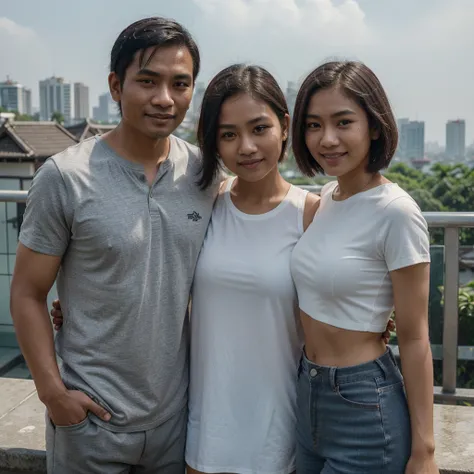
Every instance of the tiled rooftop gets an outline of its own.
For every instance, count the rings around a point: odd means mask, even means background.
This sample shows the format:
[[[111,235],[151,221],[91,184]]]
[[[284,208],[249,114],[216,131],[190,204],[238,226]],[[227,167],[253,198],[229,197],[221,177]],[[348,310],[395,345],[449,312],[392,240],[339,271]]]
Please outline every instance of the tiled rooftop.
[[[76,137],[80,141],[90,138],[96,135],[101,135],[109,131],[114,129],[117,125],[107,124],[98,124],[88,119],[80,123],[66,127],[69,132]]]
[[[62,126],[55,122],[24,122],[6,121],[0,128],[0,158],[45,158],[55,154],[78,142],[79,141]]]

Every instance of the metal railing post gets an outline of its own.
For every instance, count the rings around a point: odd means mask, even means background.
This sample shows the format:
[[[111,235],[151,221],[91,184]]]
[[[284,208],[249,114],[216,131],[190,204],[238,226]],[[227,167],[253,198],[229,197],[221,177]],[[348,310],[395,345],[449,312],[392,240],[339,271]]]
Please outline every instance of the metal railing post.
[[[443,344],[443,392],[454,394],[456,390],[457,378],[458,332],[458,304],[459,270],[459,228],[446,226],[445,231],[444,243],[445,245],[445,269],[444,292]]]

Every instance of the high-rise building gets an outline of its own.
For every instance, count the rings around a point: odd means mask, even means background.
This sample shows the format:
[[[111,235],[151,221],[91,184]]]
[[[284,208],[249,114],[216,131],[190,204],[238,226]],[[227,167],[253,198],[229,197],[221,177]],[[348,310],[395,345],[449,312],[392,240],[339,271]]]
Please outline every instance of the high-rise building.
[[[465,157],[466,151],[465,124],[465,120],[449,120],[446,125],[446,154],[449,158],[462,161]]]
[[[23,113],[31,116],[33,115],[32,104],[32,98],[31,89],[23,88],[23,103],[24,111]]]
[[[297,90],[295,82],[289,81],[288,84],[286,92],[286,99],[288,107],[291,116],[293,114],[297,95]]]
[[[101,121],[100,116],[100,108],[97,106],[93,107],[92,108],[92,117],[94,121]]]
[[[82,83],[74,83],[74,115],[76,120],[86,119],[90,117],[89,100],[89,88]]]
[[[120,116],[117,109],[117,105],[111,96],[109,92],[99,95],[99,103],[98,107],[93,107],[93,119],[99,122],[114,123],[119,122]]]
[[[425,130],[425,123],[420,121],[411,121],[407,119],[398,119],[399,133],[399,145],[398,152],[401,157],[409,161],[423,159],[425,154],[424,146]]]
[[[31,90],[26,88],[17,82],[8,79],[4,82],[0,82],[0,106],[10,111],[16,111],[22,114],[27,114],[31,115]]]
[[[408,124],[410,122],[409,118],[401,118],[397,119],[397,125],[399,133],[401,133],[401,129],[403,125]]]
[[[194,90],[191,109],[192,109],[192,120],[198,120],[200,114],[200,110],[205,91],[205,86],[202,82],[198,82]]]
[[[52,77],[39,82],[40,106],[40,116],[41,120],[49,121],[54,113],[58,112],[63,115],[65,124],[70,124],[73,117],[73,96],[72,98],[73,91],[70,83],[64,81],[64,79],[60,77]]]
[[[405,141],[405,137],[402,137],[402,126],[409,123],[409,118],[399,118],[398,120],[397,118],[398,139],[398,143],[396,153],[397,156],[401,158],[405,158],[403,152],[404,144],[402,144],[402,141]]]

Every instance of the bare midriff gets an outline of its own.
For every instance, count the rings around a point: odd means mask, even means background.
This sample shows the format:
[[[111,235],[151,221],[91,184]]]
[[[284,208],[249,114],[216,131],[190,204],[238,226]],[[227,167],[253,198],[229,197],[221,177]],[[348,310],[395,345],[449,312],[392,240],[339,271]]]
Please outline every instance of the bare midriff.
[[[307,358],[314,363],[323,366],[344,367],[348,367],[365,363],[373,360],[383,355],[386,349],[381,333],[366,332],[343,329],[315,320],[301,310],[301,319],[304,331],[305,341],[305,353]]]

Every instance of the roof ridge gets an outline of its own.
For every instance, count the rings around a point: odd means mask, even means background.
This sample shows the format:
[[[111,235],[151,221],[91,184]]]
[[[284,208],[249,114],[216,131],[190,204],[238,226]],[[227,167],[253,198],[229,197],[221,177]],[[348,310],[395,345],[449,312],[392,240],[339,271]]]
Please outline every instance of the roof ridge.
[[[19,146],[19,147],[24,149],[27,156],[29,156],[34,155],[35,151],[34,150],[29,143],[20,137],[16,131],[14,125],[14,124],[18,122],[11,122],[9,121],[4,124],[4,128],[10,136]]]

